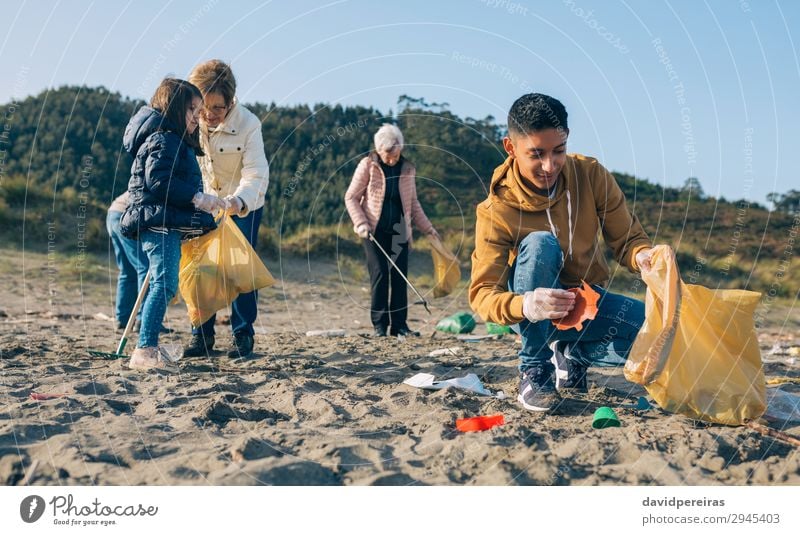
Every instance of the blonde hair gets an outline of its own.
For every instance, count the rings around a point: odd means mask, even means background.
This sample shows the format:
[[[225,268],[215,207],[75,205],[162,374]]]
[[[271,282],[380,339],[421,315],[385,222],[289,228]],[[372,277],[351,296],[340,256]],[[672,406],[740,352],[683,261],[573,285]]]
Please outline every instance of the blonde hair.
[[[204,96],[210,93],[217,93],[221,94],[225,101],[226,105],[231,104],[236,92],[236,81],[231,69],[230,65],[220,60],[214,59],[205,62],[195,66],[189,76],[189,81],[193,84],[198,87]]]

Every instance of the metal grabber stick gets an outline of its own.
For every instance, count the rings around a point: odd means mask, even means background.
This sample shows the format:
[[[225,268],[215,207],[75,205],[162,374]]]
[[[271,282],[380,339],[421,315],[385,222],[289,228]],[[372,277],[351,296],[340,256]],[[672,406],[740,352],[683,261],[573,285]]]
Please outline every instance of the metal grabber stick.
[[[425,299],[399,268],[375,238],[373,234],[369,231],[368,237],[377,247],[389,262],[397,271],[408,285],[414,292],[420,300],[425,309],[430,316],[432,314],[428,307],[428,303]]]

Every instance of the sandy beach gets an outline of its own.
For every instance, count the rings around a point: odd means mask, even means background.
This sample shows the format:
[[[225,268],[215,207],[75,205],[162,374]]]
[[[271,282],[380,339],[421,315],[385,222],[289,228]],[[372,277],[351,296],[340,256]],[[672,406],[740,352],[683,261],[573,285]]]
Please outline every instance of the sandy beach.
[[[658,410],[638,411],[632,407],[645,390],[624,380],[621,369],[591,369],[589,395],[566,399],[555,414],[543,415],[525,412],[517,402],[517,347],[513,336],[468,343],[434,330],[435,320],[459,310],[469,310],[463,287],[449,297],[432,301],[432,317],[420,306],[412,306],[409,324],[423,333],[420,338],[372,338],[365,281],[330,263],[294,259],[266,262],[280,283],[261,292],[255,356],[245,361],[226,358],[230,326],[217,324],[219,352],[212,358],[182,359],[178,374],[140,373],[126,369],[126,360],[103,360],[89,356],[87,348],[114,351],[118,336],[111,317],[114,274],[101,264],[82,281],[48,262],[46,255],[5,250],[0,277],[0,484],[19,485],[36,460],[29,485],[780,485],[800,483],[800,458],[797,447],[746,428],[703,424]],[[800,364],[783,349],[799,345],[797,311],[775,305],[759,335],[767,377],[800,377]],[[402,384],[405,379],[422,371],[443,379],[476,373],[490,390],[502,390],[508,398],[496,399],[458,390],[425,391]],[[503,414],[506,424],[486,432],[462,433],[454,428],[456,417]],[[183,306],[172,305],[166,323],[177,331],[162,341],[187,342],[189,326]],[[622,427],[592,430],[592,412],[602,404],[616,408]],[[345,329],[342,338],[306,337],[308,329]],[[457,355],[428,356],[431,351],[451,347],[461,348]],[[53,399],[33,400],[30,393],[64,395]],[[799,393],[798,384],[786,384],[783,390]],[[485,334],[485,326],[479,323],[474,334]],[[800,435],[798,426],[783,431]]]

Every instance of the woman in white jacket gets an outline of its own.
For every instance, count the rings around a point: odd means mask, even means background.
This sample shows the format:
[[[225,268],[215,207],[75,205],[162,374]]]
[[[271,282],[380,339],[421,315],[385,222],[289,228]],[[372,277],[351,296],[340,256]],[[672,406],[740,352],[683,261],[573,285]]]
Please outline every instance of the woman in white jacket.
[[[196,66],[189,76],[190,82],[199,88],[204,97],[204,109],[200,119],[200,142],[205,155],[199,158],[205,192],[219,196],[226,201],[227,211],[247,239],[255,248],[269,179],[269,171],[259,118],[239,103],[235,97],[236,82],[229,65],[219,60],[210,60]],[[233,343],[228,355],[232,357],[247,357],[252,353],[254,332],[253,325],[257,316],[257,291],[241,295],[232,303],[231,326],[233,333]],[[185,351],[186,356],[208,355],[215,344],[214,315],[207,322],[192,331],[192,339]]]

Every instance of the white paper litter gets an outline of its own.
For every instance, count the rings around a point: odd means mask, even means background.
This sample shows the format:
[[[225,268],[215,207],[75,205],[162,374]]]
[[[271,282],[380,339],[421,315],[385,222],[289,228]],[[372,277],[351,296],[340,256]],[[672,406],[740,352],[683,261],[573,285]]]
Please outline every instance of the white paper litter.
[[[456,355],[460,354],[463,349],[462,347],[456,346],[457,347],[452,347],[434,350],[429,353],[428,356],[433,357],[448,355],[456,356]]]
[[[454,378],[441,381],[436,381],[434,375],[425,373],[419,373],[403,381],[404,384],[421,389],[436,390],[452,387],[470,391],[478,394],[497,398],[498,399],[505,399],[505,395],[503,391],[492,392],[484,386],[476,374],[472,373],[466,375],[462,377]]]
[[[329,329],[325,330],[311,330],[306,332],[307,337],[319,336],[330,337],[340,337],[345,336],[346,333],[344,329]]]

